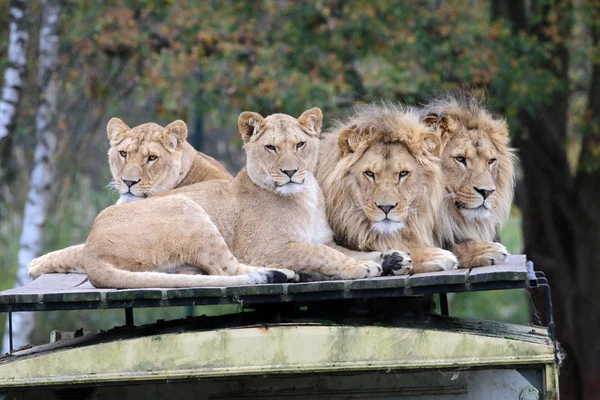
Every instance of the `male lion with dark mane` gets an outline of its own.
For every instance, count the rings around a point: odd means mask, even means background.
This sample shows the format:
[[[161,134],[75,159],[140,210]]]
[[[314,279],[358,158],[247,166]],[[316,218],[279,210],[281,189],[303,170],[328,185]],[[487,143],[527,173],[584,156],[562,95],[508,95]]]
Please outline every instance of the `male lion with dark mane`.
[[[384,251],[391,248],[409,251],[414,264],[391,272],[398,274],[456,269],[458,263],[456,258],[451,252],[435,247],[434,229],[443,201],[443,178],[437,153],[440,139],[422,124],[417,110],[388,104],[374,105],[357,106],[351,116],[333,127],[322,142],[317,177],[325,195],[328,219],[335,233],[335,239],[338,244],[360,251]]]
[[[152,194],[209,180],[229,180],[233,178],[219,162],[209,156],[195,150],[186,140],[188,131],[185,122],[178,120],[164,127],[154,123],[146,123],[130,129],[123,121],[117,118],[112,118],[107,125],[107,134],[110,144],[108,158],[113,180],[111,184],[118,192],[120,196],[117,204],[143,199]],[[83,251],[84,245],[80,244],[51,252],[32,260],[28,266],[29,275],[34,279],[43,273],[76,272],[83,272]]]
[[[436,227],[439,245],[456,253],[461,268],[468,268],[498,264],[506,259],[509,253],[501,243],[497,242],[499,232],[509,215],[514,192],[514,151],[510,148],[508,127],[505,120],[493,117],[485,108],[482,101],[469,90],[457,90],[430,102],[423,107],[424,122],[434,127],[441,140],[441,153],[446,192],[441,224]]]

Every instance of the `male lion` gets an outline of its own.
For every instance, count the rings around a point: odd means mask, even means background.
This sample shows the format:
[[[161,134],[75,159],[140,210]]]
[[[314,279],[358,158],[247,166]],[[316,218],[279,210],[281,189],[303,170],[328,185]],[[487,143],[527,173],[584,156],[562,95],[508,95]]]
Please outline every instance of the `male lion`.
[[[118,204],[145,198],[151,194],[208,180],[222,179],[229,180],[233,177],[213,158],[197,151],[187,142],[187,127],[183,121],[175,121],[164,128],[154,123],[146,123],[130,129],[124,122],[117,118],[112,118],[107,125],[107,133],[110,144],[108,155],[113,181],[111,183],[120,194]],[[83,272],[83,244],[52,252],[32,260],[28,266],[30,277],[35,278],[43,273],[74,272]]]
[[[484,107],[481,101],[471,91],[459,90],[432,101],[423,107],[424,122],[435,128],[441,139],[442,167],[444,174],[446,195],[441,223],[436,229],[439,243],[456,254],[461,268],[468,268],[498,264],[506,259],[509,253],[503,245],[497,242],[499,231],[509,214],[514,192],[514,158],[513,151],[509,146],[509,136],[507,124],[504,119],[494,118]]]
[[[228,182],[212,181],[192,185],[150,197],[146,200],[109,207],[96,218],[84,249],[84,266],[91,283],[97,287],[125,288],[162,287],[183,287],[261,283],[295,278],[292,269],[299,272],[343,279],[353,279],[377,276],[382,272],[381,263],[386,257],[392,268],[402,268],[406,261],[391,252],[375,252],[365,253],[349,251],[334,244],[332,231],[328,225],[322,193],[312,173],[316,167],[322,118],[321,109],[313,108],[303,113],[298,119],[282,114],[275,114],[265,118],[256,113],[244,112],[239,117],[238,126],[247,156],[247,164],[234,179]],[[278,272],[248,265],[277,268]],[[202,272],[213,276],[194,275]]]
[[[392,272],[401,274],[455,269],[458,263],[456,258],[451,252],[434,247],[435,241],[433,232],[438,212],[443,202],[443,178],[437,153],[439,139],[421,122],[417,110],[387,104],[373,105],[358,106],[347,120],[337,124],[324,139],[321,147],[317,177],[325,195],[329,221],[335,233],[335,240],[346,247],[362,251],[373,250],[383,251],[390,248],[408,250],[415,264]]]

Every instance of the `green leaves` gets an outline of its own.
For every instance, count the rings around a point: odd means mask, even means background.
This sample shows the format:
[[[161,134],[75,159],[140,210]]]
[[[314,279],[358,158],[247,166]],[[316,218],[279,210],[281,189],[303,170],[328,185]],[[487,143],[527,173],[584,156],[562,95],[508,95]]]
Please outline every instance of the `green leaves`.
[[[64,67],[72,72],[65,73],[64,87],[109,99],[121,90],[109,84],[116,68],[121,76],[116,80],[131,82],[130,92],[146,107],[151,106],[157,119],[184,118],[193,101],[203,100],[203,112],[215,114],[222,123],[232,124],[240,110],[254,110],[266,114],[279,111],[295,115],[307,108],[317,105],[323,108],[329,118],[343,113],[353,102],[383,99],[418,102],[439,91],[461,85],[489,86],[493,106],[513,120],[518,109],[528,108],[534,110],[557,92],[571,89],[560,73],[566,67],[555,51],[556,46],[571,46],[576,60],[586,62],[597,54],[587,40],[572,45],[562,17],[573,18],[573,14],[563,10],[563,2],[549,3],[549,9],[534,9],[525,21],[528,30],[509,25],[510,19],[492,20],[489,2],[454,0],[443,2],[392,2],[381,0],[351,3],[332,0],[311,3],[266,1],[262,2],[222,1],[185,2],[150,0],[96,2],[85,0],[70,5],[65,23]],[[583,23],[595,26],[598,21],[582,11]]]

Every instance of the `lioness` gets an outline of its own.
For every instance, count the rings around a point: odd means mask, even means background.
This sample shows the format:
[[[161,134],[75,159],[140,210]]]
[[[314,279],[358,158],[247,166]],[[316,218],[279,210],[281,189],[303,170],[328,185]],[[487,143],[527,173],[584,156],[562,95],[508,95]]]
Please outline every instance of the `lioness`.
[[[328,225],[322,193],[312,173],[316,167],[322,118],[321,109],[313,108],[303,113],[298,119],[282,114],[275,114],[265,118],[256,113],[244,112],[239,117],[238,126],[247,156],[247,165],[231,182],[208,181],[152,196],[146,200],[109,207],[96,218],[84,250],[84,266],[91,283],[97,287],[125,288],[162,287],[185,287],[259,283],[295,277],[288,269],[334,278],[353,279],[377,276],[382,272],[381,263],[386,255],[395,268],[403,267],[407,260],[399,260],[390,252],[373,252],[365,253],[346,250],[333,244],[333,233]],[[280,269],[278,273],[248,265]],[[193,275],[202,272],[213,276]]]
[[[107,134],[110,144],[108,158],[113,180],[112,184],[120,195],[117,204],[145,198],[151,194],[208,180],[222,179],[229,180],[233,178],[215,159],[195,150],[186,140],[188,131],[185,122],[178,120],[168,125],[164,128],[154,123],[146,123],[130,129],[124,122],[117,118],[112,118],[107,125]],[[32,260],[28,266],[29,275],[34,279],[43,273],[74,272],[83,272],[83,244],[52,252]]]
[[[497,241],[499,231],[509,215],[514,191],[514,152],[509,145],[509,136],[507,123],[504,119],[494,118],[485,108],[482,103],[471,91],[458,90],[426,104],[423,109],[424,122],[435,128],[441,140],[442,163],[446,192],[441,223],[436,229],[439,244],[452,251],[457,255],[461,268],[468,268],[498,264],[506,259],[509,253],[505,247]]]
[[[413,265],[392,272],[399,274],[456,269],[458,263],[456,258],[451,252],[435,247],[434,230],[437,214],[443,203],[443,178],[437,153],[439,139],[421,121],[417,110],[386,104],[376,105],[357,106],[351,116],[333,127],[321,145],[317,178],[325,195],[328,219],[335,233],[335,239],[338,243],[353,249],[365,251],[381,251],[391,248],[409,251],[413,261]]]

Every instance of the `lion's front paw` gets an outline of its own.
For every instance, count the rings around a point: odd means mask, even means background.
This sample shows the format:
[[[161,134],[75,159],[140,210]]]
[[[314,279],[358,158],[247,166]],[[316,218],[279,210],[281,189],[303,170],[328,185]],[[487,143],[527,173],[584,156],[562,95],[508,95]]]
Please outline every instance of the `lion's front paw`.
[[[43,269],[43,260],[44,256],[33,259],[28,265],[28,274],[31,279],[35,279],[39,277],[42,273]]]
[[[461,268],[464,265],[469,268],[497,265],[505,261],[508,257],[509,253],[505,246],[497,242],[483,242],[478,244],[472,248],[471,257],[467,258],[465,257],[461,257]]]
[[[429,272],[436,271],[443,271],[454,270],[458,268],[459,263],[457,258],[452,252],[445,250],[436,248],[434,249],[432,248],[427,250],[426,256],[423,259],[418,269],[422,270],[422,272],[429,271]]]
[[[345,270],[343,276],[339,277],[342,279],[360,279],[381,276],[383,271],[382,266],[378,263],[374,261],[357,261],[356,263],[351,265],[348,269]]]
[[[381,264],[378,263],[374,261],[366,261],[364,262],[363,263],[364,267],[366,270],[366,274],[365,278],[381,276],[383,272],[383,268],[382,268]]]
[[[389,250],[382,253],[380,257],[382,263],[383,275],[405,275],[412,274],[413,270],[413,263],[411,258],[409,254],[401,251]]]

